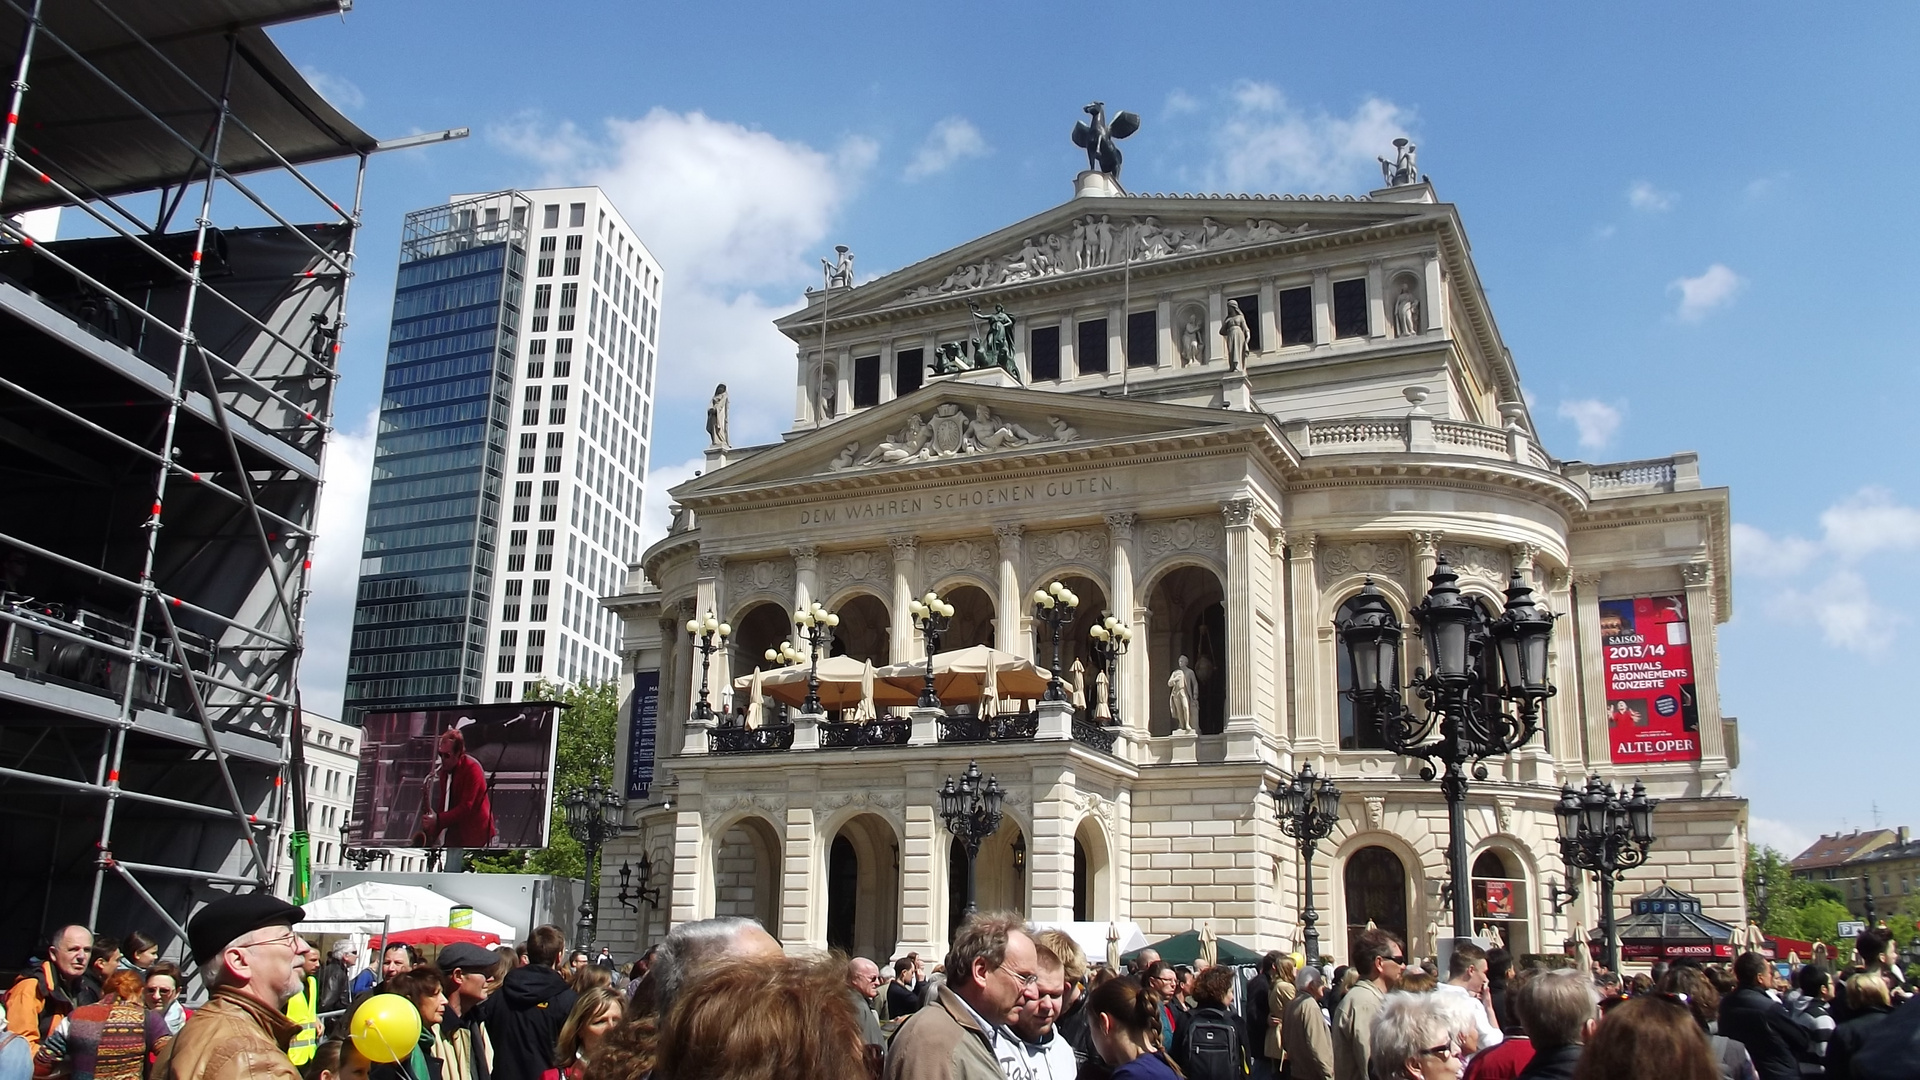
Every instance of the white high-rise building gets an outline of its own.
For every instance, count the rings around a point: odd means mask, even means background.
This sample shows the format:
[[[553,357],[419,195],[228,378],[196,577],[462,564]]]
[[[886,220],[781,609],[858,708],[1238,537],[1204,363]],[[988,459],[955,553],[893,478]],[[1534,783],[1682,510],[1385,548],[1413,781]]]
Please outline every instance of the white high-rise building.
[[[602,189],[588,187],[531,190],[527,285],[520,321],[520,360],[508,443],[506,488],[485,670],[492,673],[487,701],[518,701],[538,679],[568,685],[617,678],[620,669],[618,619],[595,600],[620,589],[627,565],[638,557],[643,490],[649,454],[662,286],[661,267]]]
[[[594,599],[618,591],[638,548],[643,489],[649,451],[662,286],[660,266],[601,189],[586,187],[459,195],[448,204],[410,214],[403,239],[346,696],[350,720],[372,710],[520,700],[539,679],[566,685],[616,678],[619,672],[617,619]]]

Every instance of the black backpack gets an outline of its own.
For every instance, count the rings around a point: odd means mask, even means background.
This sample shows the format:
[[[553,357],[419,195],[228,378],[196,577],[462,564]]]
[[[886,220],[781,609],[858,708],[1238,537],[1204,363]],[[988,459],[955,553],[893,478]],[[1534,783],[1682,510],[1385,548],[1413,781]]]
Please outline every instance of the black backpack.
[[[1238,1080],[1245,1075],[1242,1068],[1243,1050],[1238,1030],[1224,1012],[1210,1008],[1195,1011],[1189,1019],[1185,1041],[1186,1057],[1186,1076],[1193,1080]]]

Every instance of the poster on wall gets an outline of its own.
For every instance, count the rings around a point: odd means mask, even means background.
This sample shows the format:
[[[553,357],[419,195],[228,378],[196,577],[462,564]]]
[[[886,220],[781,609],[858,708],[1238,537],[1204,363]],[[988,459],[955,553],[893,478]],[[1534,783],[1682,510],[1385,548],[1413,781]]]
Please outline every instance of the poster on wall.
[[[355,846],[486,849],[497,850],[538,849],[547,846],[559,703],[518,702],[367,714],[364,726],[353,801],[355,831],[349,842]]]
[[[630,707],[630,723],[627,742],[627,770],[626,799],[631,800],[646,800],[653,780],[660,676],[658,670],[636,671]]]
[[[1700,758],[1699,722],[1685,596],[1670,594],[1600,601],[1600,623],[1604,652],[1607,722],[1614,764],[1696,761]]]

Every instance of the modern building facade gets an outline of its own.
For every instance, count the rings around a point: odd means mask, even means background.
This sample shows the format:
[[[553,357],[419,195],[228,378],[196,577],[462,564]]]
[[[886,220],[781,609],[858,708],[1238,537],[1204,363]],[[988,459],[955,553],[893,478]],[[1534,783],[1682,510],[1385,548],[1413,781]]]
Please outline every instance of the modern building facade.
[[[649,440],[662,278],[658,264],[597,187],[470,195],[408,215],[396,291],[345,697],[348,723],[373,710],[520,699],[540,679],[563,685],[613,677],[617,670],[616,619],[590,600],[612,589],[621,568],[635,555]]]
[[[1475,925],[1520,953],[1556,952],[1599,921],[1591,882],[1569,903],[1554,811],[1563,783],[1643,781],[1659,803],[1652,859],[1618,889],[1627,898],[1662,880],[1699,898],[1711,916],[1742,925],[1746,803],[1731,792],[1734,723],[1719,713],[1715,627],[1730,616],[1729,494],[1702,486],[1695,454],[1601,465],[1554,458],[1542,445],[1473,263],[1460,214],[1418,179],[1360,196],[1123,195],[1084,176],[1072,201],[859,287],[834,286],[777,323],[797,346],[795,425],[777,445],[711,449],[705,474],[675,489],[675,524],[606,604],[624,616],[628,720],[621,742],[636,832],[609,848],[602,891],[646,857],[659,907],[603,912],[603,937],[638,950],[672,924],[725,912],[757,916],[791,948],[840,947],[877,958],[940,954],[964,906],[965,855],[939,818],[940,786],[975,760],[1006,789],[1003,824],[978,853],[979,903],[1046,921],[1137,922],[1150,939],[1202,927],[1256,949],[1299,946],[1307,875],[1266,790],[1307,764],[1345,789],[1341,823],[1320,847],[1310,886],[1325,950],[1337,958],[1368,923],[1393,929],[1426,954],[1449,925],[1446,802],[1416,762],[1386,751],[1377,720],[1355,711],[1333,621],[1370,581],[1405,622],[1445,558],[1466,594],[1495,612],[1516,572],[1559,617],[1541,734],[1471,784],[1466,825]],[[792,632],[792,612],[818,602],[841,616],[832,651],[883,665],[925,655],[909,602],[931,589],[956,609],[941,651],[980,645],[1078,674],[1074,705],[1006,701],[991,724],[964,701],[862,725],[834,713],[737,722],[735,682]],[[1133,632],[1114,679],[1115,720],[1104,717],[1088,630],[1111,615]],[[1056,581],[1081,599],[1057,646],[1029,599]],[[932,375],[937,357],[969,358],[997,335],[1010,344],[1012,369]],[[728,645],[704,665],[684,623],[709,611],[732,624]],[[1411,632],[1401,685],[1424,660]],[[719,717],[693,709],[710,683]]]

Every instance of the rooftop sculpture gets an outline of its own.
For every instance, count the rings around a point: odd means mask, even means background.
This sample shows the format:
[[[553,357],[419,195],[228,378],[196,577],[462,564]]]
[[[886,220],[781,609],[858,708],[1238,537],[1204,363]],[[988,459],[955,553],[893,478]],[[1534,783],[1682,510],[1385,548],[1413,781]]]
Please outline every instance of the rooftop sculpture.
[[[1077,122],[1072,133],[1073,143],[1087,150],[1089,171],[1110,175],[1115,184],[1119,184],[1122,159],[1116,140],[1126,138],[1139,129],[1140,119],[1137,114],[1127,111],[1117,113],[1110,125],[1106,119],[1103,102],[1096,101],[1084,107],[1084,111],[1091,117],[1091,122]]]

